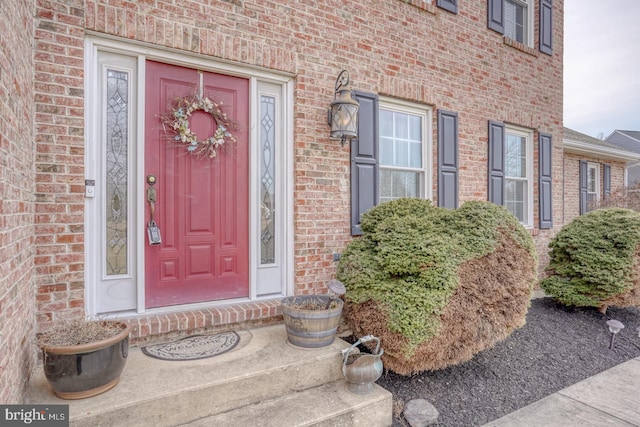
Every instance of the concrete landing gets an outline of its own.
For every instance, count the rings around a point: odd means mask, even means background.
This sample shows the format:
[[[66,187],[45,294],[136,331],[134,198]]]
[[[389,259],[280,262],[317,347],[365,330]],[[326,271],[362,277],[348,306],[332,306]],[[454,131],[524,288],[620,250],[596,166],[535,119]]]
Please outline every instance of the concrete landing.
[[[242,408],[198,420],[184,425],[186,427],[239,426],[279,427],[283,426],[356,426],[377,427],[389,426],[391,421],[388,417],[387,392],[380,387],[376,388],[364,399],[360,396],[348,391],[346,381],[338,381],[295,393],[291,393],[284,396],[247,407]]]
[[[46,383],[41,365],[35,376],[26,403],[49,404],[70,404],[70,426],[171,426],[184,425],[215,416],[226,417],[224,423],[204,424],[200,425],[272,425],[269,420],[278,420],[277,426],[300,426],[325,425],[325,419],[331,419],[330,410],[339,413],[340,425],[367,426],[392,425],[392,394],[375,385],[375,392],[362,396],[348,392],[341,370],[342,364],[341,350],[350,346],[339,338],[330,346],[310,350],[297,348],[287,343],[284,324],[236,332],[240,335],[240,342],[232,351],[211,358],[194,361],[164,361],[146,356],[136,347],[132,347],[119,384],[112,390],[91,398],[76,401],[58,399]],[[288,411],[301,414],[298,418],[284,419],[278,411],[284,403],[283,398],[288,399]],[[367,418],[367,412],[374,417]]]

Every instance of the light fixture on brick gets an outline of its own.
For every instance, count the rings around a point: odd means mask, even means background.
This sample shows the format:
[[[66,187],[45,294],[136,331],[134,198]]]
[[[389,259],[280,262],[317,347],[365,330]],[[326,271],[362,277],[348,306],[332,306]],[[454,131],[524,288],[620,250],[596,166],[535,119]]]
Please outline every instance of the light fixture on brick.
[[[331,127],[331,131],[330,138],[339,140],[344,147],[346,141],[357,137],[358,127],[357,121],[358,115],[359,103],[351,97],[350,78],[349,74],[346,70],[342,70],[336,79],[334,99],[328,112],[328,122]]]

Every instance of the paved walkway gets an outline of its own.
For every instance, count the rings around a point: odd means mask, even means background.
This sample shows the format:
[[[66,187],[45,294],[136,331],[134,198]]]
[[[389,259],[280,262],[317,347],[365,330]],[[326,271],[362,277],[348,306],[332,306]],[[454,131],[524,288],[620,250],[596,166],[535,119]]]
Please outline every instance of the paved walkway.
[[[484,425],[483,427],[571,427],[635,426],[640,427],[640,357],[628,361],[564,389],[499,419]]]

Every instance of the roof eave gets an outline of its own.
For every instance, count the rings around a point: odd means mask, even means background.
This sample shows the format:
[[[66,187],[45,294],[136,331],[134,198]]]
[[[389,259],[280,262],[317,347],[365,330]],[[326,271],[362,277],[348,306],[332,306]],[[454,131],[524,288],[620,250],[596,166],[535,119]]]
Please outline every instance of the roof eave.
[[[563,141],[563,150],[571,153],[585,155],[596,156],[599,158],[610,160],[626,162],[635,162],[640,161],[640,153],[634,153],[622,150],[619,150],[608,147],[602,147],[587,143],[565,139]]]

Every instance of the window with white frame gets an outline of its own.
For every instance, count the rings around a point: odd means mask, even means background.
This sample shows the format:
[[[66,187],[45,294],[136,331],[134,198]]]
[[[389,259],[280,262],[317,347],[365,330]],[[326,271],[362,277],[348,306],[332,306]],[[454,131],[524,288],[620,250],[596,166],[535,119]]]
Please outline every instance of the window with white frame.
[[[533,8],[531,4],[531,0],[504,0],[504,35],[527,46],[532,46],[532,36]]]
[[[600,165],[597,163],[587,163],[587,211],[595,209],[600,198]]]
[[[532,226],[533,222],[533,179],[532,175],[533,167],[533,137],[532,132],[522,129],[507,127],[505,129],[506,138],[505,149],[505,207],[516,216],[521,223],[526,226]]]
[[[429,177],[427,170],[429,163],[427,159],[430,147],[428,140],[430,132],[427,131],[427,119],[431,110],[408,104],[381,101],[379,112],[379,195],[380,203],[404,197],[410,197],[429,198],[427,181]]]

